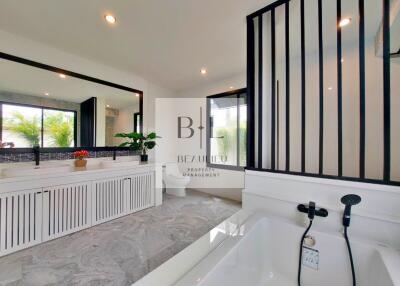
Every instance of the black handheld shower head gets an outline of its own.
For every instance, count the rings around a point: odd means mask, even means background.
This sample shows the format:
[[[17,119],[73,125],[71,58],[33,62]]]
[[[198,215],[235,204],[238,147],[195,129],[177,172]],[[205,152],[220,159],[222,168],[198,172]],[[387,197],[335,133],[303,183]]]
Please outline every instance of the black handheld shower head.
[[[346,195],[341,198],[341,202],[345,205],[345,208],[343,216],[343,226],[347,227],[350,225],[351,207],[360,203],[361,201],[361,197],[357,195],[353,194],[348,194],[350,195]]]

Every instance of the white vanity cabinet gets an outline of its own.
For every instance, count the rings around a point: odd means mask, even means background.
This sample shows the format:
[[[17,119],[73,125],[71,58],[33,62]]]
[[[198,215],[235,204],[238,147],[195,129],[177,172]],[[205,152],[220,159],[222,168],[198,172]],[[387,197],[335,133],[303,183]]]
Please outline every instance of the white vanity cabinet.
[[[125,215],[125,209],[124,205],[125,201],[126,185],[126,181],[130,178],[126,177],[116,178],[106,179],[94,182],[93,181],[92,202],[92,224],[94,225],[117,218]]]
[[[42,240],[46,241],[75,232],[91,226],[91,201],[92,191],[91,193],[92,181],[71,184],[48,187],[43,188],[43,195],[42,193],[43,202],[42,231],[43,235]]]
[[[126,212],[127,214],[139,211],[150,207],[155,204],[155,192],[153,191],[149,192],[148,190],[155,190],[155,175],[153,171],[149,173],[136,174],[128,178],[128,186],[126,194]]]
[[[43,242],[70,234],[77,231],[151,207],[156,205],[155,169],[148,166],[136,167],[138,168],[107,171],[101,170],[97,173],[93,170],[89,172],[83,171],[60,177],[52,176],[43,179],[32,177],[32,181],[20,179],[14,183],[6,179],[0,179],[0,257],[34,245]],[[18,190],[19,186],[25,188],[29,185],[35,188],[28,190]]]
[[[32,246],[41,242],[42,222],[42,189],[34,189],[30,190],[26,190],[9,193],[0,193],[0,256],[4,255]]]

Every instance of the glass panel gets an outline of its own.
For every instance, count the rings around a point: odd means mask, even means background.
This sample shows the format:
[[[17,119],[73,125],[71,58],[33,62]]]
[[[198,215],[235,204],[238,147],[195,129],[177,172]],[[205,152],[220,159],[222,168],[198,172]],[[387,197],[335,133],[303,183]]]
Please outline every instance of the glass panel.
[[[13,105],[3,104],[2,139],[2,143],[5,143],[14,147],[32,147],[36,146],[41,145],[41,109],[39,108],[21,106]]]
[[[245,167],[246,165],[246,157],[247,151],[246,153],[247,145],[247,111],[246,94],[241,94],[239,100],[239,108],[240,112],[239,119],[239,165]]]
[[[233,94],[233,96],[211,99],[211,110],[210,114],[212,119],[211,142],[210,146],[211,148],[210,153],[212,162],[220,164],[237,166],[237,114],[238,116],[237,107],[237,96]]]
[[[46,110],[46,108],[43,112],[43,143],[43,147],[73,147],[75,143],[74,140],[74,121],[75,113],[73,112],[54,110]]]

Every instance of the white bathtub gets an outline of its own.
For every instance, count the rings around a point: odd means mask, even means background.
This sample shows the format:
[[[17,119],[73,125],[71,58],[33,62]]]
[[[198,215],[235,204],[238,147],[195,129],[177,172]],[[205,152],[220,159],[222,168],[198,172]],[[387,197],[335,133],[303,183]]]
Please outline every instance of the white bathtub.
[[[238,232],[224,240],[220,245],[202,260],[178,282],[175,286],[191,286],[195,285],[208,286],[259,286],[263,285],[286,286],[297,285],[299,242],[304,229],[287,221],[258,214],[251,217],[243,224]],[[352,286],[351,273],[347,249],[343,237],[339,234],[330,234],[311,229],[309,234],[315,238],[316,243],[313,248],[319,251],[319,261],[318,270],[302,266],[302,286]],[[355,263],[357,286],[400,286],[400,251],[375,243],[356,240],[350,237]]]

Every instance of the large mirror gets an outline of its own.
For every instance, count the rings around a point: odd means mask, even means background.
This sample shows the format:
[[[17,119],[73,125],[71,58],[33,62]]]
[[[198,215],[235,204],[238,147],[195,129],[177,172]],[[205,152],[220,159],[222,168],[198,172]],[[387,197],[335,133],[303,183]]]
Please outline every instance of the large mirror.
[[[55,68],[11,56],[11,60],[3,56],[0,60],[0,140],[2,148],[30,148],[36,146],[44,148],[89,147],[119,146],[121,139],[113,137],[116,133],[125,132],[141,132],[142,126],[142,108],[143,92],[101,80]]]

